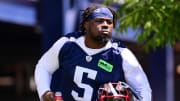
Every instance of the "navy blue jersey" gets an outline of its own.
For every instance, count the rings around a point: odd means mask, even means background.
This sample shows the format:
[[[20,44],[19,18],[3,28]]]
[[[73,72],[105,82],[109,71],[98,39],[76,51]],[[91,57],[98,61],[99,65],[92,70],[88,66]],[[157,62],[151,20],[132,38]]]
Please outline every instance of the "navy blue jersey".
[[[42,101],[42,96],[48,91],[54,91],[52,92],[61,91],[64,101],[96,101],[98,95],[97,92],[101,84],[112,82],[116,82],[125,80],[125,82],[131,86],[143,99],[139,101],[151,101],[151,89],[147,78],[141,66],[131,51],[118,41],[110,40],[107,43],[103,48],[97,49],[93,49],[86,47],[85,42],[85,37],[78,32],[72,33],[65,36],[56,41],[53,45],[41,58],[38,62],[36,66],[35,73],[35,80],[39,97]]]
[[[66,42],[65,42],[61,49],[60,49],[58,57],[59,63],[59,69],[55,73],[51,83],[51,87],[54,92],[59,91],[61,90],[64,101],[77,101],[75,100],[82,101],[80,100],[87,101],[96,101],[97,97],[97,92],[100,85],[103,84],[110,82],[115,82],[122,81],[124,78],[124,74],[122,68],[122,58],[119,50],[113,47],[103,50],[101,52],[91,55],[87,54],[83,49],[82,47],[78,45],[75,41],[68,41]],[[80,37],[82,37],[80,33],[72,33],[64,37],[67,37],[77,39]],[[116,42],[114,43],[117,43],[118,47],[121,47],[121,44]],[[111,40],[112,43],[115,41]]]

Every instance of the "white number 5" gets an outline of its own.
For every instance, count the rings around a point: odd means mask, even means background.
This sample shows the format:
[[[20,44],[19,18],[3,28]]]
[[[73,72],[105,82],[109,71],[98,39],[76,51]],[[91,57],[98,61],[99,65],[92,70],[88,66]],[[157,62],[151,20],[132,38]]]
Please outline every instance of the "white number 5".
[[[90,85],[82,83],[83,74],[85,73],[89,74],[86,76],[90,79],[95,80],[97,73],[97,71],[82,67],[78,66],[76,66],[74,78],[74,82],[76,83],[79,88],[84,88],[84,95],[83,97],[79,97],[77,92],[73,90],[72,93],[71,93],[75,100],[80,101],[91,101],[92,96],[93,92],[93,89]]]

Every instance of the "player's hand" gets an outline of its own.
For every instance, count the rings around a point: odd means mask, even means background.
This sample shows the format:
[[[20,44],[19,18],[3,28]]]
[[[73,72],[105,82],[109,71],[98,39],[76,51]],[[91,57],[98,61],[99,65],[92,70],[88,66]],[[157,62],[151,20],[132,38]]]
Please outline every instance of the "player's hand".
[[[53,92],[49,91],[45,92],[45,93],[42,97],[43,101],[55,101],[55,94]]]

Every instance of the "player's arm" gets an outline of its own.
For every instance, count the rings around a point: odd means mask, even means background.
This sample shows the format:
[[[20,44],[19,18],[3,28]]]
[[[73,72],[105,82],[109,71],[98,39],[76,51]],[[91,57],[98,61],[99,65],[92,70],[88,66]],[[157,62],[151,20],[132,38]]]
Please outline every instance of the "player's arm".
[[[52,98],[53,94],[50,89],[51,78],[53,73],[59,68],[59,64],[58,57],[59,52],[62,47],[67,40],[67,38],[63,37],[54,44],[41,58],[38,62],[35,69],[35,80],[37,87],[38,94],[41,100],[42,100],[43,97],[44,101],[54,101],[52,100],[45,100],[51,98]]]
[[[130,51],[126,48],[120,50],[123,52],[121,53],[123,58],[123,68],[126,82],[133,88],[134,88],[138,95],[139,94],[142,98],[142,100],[140,101],[151,101],[151,89],[147,78],[141,66],[138,62],[134,55],[133,55],[131,51]]]

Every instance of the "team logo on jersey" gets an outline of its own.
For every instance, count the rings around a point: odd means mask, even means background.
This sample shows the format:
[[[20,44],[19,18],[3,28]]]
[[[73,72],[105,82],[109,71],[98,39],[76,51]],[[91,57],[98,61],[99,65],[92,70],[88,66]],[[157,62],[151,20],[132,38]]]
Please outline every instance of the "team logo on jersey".
[[[109,63],[101,59],[98,61],[98,66],[103,69],[107,71],[108,72],[112,72],[113,67],[114,66]]]
[[[92,58],[91,56],[86,56],[86,61],[89,62],[93,59]]]

